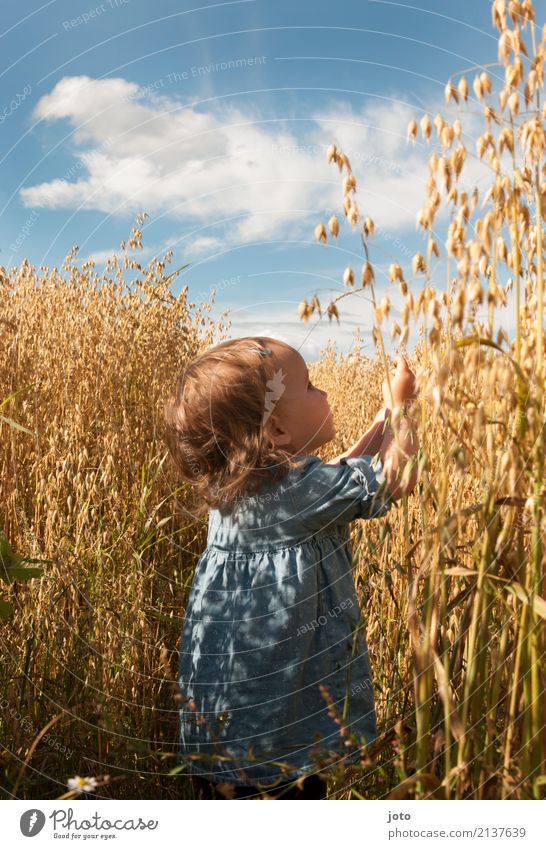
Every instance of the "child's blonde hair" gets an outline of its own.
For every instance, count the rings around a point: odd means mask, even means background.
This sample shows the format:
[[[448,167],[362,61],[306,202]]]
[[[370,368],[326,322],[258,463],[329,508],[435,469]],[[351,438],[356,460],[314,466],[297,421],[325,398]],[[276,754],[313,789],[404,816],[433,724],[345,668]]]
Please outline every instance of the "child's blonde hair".
[[[200,517],[210,508],[229,507],[230,502],[235,503],[239,495],[257,493],[266,482],[282,479],[298,462],[289,450],[275,445],[263,420],[268,382],[274,378],[274,362],[272,356],[262,356],[256,348],[268,346],[265,337],[244,337],[220,343],[196,356],[177,378],[170,396],[164,406],[167,445],[177,468],[184,479],[192,484],[197,503],[192,510],[194,516]]]

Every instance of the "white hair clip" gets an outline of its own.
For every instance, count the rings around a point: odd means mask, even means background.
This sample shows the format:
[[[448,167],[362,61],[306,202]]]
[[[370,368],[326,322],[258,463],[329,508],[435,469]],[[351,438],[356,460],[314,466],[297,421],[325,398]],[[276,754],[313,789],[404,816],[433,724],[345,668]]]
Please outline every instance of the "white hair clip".
[[[249,347],[244,350],[246,350],[252,352],[260,353],[260,355],[264,357],[272,354],[273,353],[271,349],[270,348],[260,347]]]

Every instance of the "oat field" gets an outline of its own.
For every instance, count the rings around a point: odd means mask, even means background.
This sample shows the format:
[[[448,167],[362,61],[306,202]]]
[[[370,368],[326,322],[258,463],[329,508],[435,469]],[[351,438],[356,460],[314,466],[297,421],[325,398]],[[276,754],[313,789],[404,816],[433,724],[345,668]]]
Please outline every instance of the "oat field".
[[[337,425],[337,439],[319,452],[325,459],[346,449],[369,425],[381,405],[381,385],[390,368],[385,342],[388,337],[405,349],[411,327],[419,341],[406,351],[420,384],[415,410],[421,444],[418,487],[380,520],[352,524],[355,574],[374,674],[379,739],[351,772],[332,767],[329,782],[334,799],[544,799],[546,780],[546,591],[544,453],[544,229],[546,206],[544,66],[546,30],[537,28],[533,3],[494,1],[491,20],[498,38],[498,63],[454,72],[445,89],[446,115],[418,114],[407,129],[409,144],[430,145],[428,177],[416,215],[424,246],[407,269],[392,259],[386,292],[376,297],[379,282],[374,251],[374,223],[366,213],[366,194],[345,153],[332,143],[327,156],[343,182],[341,211],[316,226],[315,237],[326,245],[347,227],[362,244],[362,266],[339,269],[342,291],[325,306],[316,295],[299,303],[301,321],[331,320],[332,340],[356,290],[366,288],[374,318],[374,356],[365,357],[357,339],[351,353],[340,355],[333,340],[310,371],[314,383],[327,390]],[[180,629],[193,568],[206,540],[206,521],[189,523],[180,510],[190,495],[171,467],[163,437],[162,406],[174,376],[198,351],[230,335],[229,314],[212,320],[211,305],[190,302],[182,270],[172,267],[172,252],[141,267],[123,246],[101,276],[90,261],[78,267],[76,246],[60,268],[0,267],[0,578],[1,652],[0,721],[3,798],[45,799],[76,796],[75,775],[104,798],[191,798],[191,786],[175,762],[178,731],[176,680]],[[489,183],[467,186],[465,169],[482,162]],[[138,217],[127,244],[141,248],[144,216]]]

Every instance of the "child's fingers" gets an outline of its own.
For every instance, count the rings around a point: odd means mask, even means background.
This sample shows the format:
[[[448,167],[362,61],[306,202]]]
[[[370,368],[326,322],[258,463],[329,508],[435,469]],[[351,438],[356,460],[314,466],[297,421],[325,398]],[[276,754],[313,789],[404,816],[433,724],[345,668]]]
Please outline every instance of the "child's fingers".
[[[393,360],[393,364],[397,369],[402,367],[409,370],[409,366],[406,357],[402,354],[398,354]]]

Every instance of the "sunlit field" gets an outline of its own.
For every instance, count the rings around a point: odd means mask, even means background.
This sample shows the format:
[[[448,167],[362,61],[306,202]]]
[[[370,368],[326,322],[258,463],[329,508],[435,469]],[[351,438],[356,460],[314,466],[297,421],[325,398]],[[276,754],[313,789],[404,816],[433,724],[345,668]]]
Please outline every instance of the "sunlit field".
[[[408,144],[430,145],[429,175],[415,212],[424,247],[406,267],[391,263],[387,295],[376,298],[374,223],[366,214],[365,182],[334,143],[327,156],[340,178],[340,213],[317,223],[314,236],[327,247],[344,227],[363,251],[361,264],[339,269],[341,293],[324,303],[316,296],[299,303],[301,322],[330,321],[333,339],[310,369],[313,382],[327,391],[337,425],[337,439],[318,452],[325,460],[345,450],[367,429],[382,405],[381,386],[392,365],[386,340],[405,350],[420,387],[413,409],[421,443],[418,486],[380,519],[351,524],[357,587],[373,669],[379,737],[351,770],[330,767],[329,792],[338,799],[544,799],[546,792],[546,604],[544,450],[544,227],[546,216],[544,69],[546,30],[535,27],[533,3],[492,3],[492,22],[498,37],[498,65],[456,71],[446,85],[446,105],[459,107],[456,120],[422,112],[407,127]],[[210,303],[193,304],[171,252],[141,268],[126,249],[142,247],[143,214],[103,275],[89,262],[79,265],[75,246],[61,268],[0,267],[0,486],[2,659],[0,727],[3,796],[32,799],[70,798],[78,793],[68,779],[87,778],[87,788],[107,798],[152,799],[192,798],[192,785],[176,762],[179,702],[176,685],[180,631],[194,566],[205,545],[207,524],[183,515],[192,495],[172,465],[164,440],[163,404],[177,373],[200,351],[230,336],[229,314],[213,321]],[[336,349],[335,330],[349,310],[370,310],[375,322],[373,338],[344,355]],[[461,189],[470,161],[484,162],[490,183]],[[465,115],[482,121],[478,135],[465,133]],[[346,733],[347,748],[359,743]],[[367,301],[352,294],[364,288]]]

